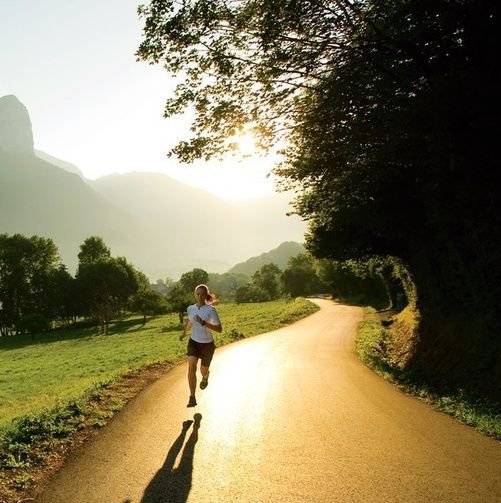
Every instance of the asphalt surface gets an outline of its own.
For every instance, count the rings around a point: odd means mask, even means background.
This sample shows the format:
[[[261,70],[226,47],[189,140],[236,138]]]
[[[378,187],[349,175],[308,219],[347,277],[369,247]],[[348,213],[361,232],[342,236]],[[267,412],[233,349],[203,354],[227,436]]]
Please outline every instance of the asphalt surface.
[[[501,502],[501,445],[403,393],[374,374],[358,361],[352,348],[356,327],[362,316],[360,308],[337,305],[329,301],[318,301],[322,308],[319,312],[291,326],[218,349],[212,364],[208,389],[198,392],[198,408],[186,408],[188,393],[185,365],[176,367],[141,393],[94,439],[74,454],[37,501],[41,503],[238,503],[431,502]]]

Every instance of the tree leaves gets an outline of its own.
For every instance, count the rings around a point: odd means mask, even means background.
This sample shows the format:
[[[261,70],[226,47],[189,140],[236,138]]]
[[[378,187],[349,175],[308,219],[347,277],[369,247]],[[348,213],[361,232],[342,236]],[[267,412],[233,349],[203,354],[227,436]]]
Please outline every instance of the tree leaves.
[[[154,63],[161,63],[180,79],[174,97],[169,99],[165,112],[168,117],[193,105],[197,115],[193,128],[194,138],[179,144],[172,152],[184,161],[190,162],[197,158],[208,158],[219,155],[230,148],[227,137],[249,124],[255,135],[260,137],[263,147],[269,148],[293,127],[291,111],[300,104],[302,94],[322,80],[329,61],[338,47],[335,37],[341,25],[345,23],[345,14],[335,7],[317,2],[275,1],[243,1],[200,0],[180,2],[151,1],[149,6],[140,8],[140,15],[145,19],[144,37],[137,54],[140,59]]]

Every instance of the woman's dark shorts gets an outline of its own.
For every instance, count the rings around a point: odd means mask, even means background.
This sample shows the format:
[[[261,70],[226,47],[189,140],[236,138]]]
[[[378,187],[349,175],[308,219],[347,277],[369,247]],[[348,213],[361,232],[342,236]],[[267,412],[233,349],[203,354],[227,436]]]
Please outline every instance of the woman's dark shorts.
[[[205,367],[209,367],[215,351],[215,346],[214,342],[204,343],[200,343],[190,338],[188,342],[187,351],[187,356],[195,356],[201,359],[201,364]]]

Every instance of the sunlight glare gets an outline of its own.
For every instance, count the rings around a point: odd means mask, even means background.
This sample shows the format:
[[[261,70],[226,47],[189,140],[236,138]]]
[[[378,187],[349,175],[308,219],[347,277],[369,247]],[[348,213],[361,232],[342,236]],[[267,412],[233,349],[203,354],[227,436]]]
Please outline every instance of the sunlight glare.
[[[247,157],[257,155],[258,151],[257,144],[255,137],[249,132],[244,133],[240,134],[235,137],[234,142],[238,151],[243,157]]]
[[[211,414],[207,418],[206,428],[212,428],[215,435],[213,441],[223,453],[228,447],[234,448],[243,437],[250,443],[261,443],[263,440],[266,412],[270,398],[270,389],[277,380],[275,367],[266,365],[267,360],[264,345],[257,343],[252,345],[242,344],[233,346],[232,351],[219,351],[217,362],[213,366],[213,374],[211,385],[205,393],[207,401],[210,405]],[[238,429],[226,429],[222,427],[227,421],[227,417],[239,417]],[[254,411],[253,415],[245,415],[248,410]]]
[[[275,191],[275,179],[267,174],[274,168],[273,158],[249,158],[241,161],[229,159],[222,161],[213,160],[207,162],[201,161],[188,165],[171,166],[165,172],[168,176],[210,192],[220,198],[234,202],[241,202],[273,195]]]

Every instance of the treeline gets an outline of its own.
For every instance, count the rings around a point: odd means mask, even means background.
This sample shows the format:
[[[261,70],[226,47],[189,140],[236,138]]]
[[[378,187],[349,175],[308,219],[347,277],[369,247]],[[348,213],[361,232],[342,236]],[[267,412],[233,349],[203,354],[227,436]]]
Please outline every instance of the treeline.
[[[253,274],[248,283],[237,289],[235,293],[235,299],[236,303],[269,301],[284,296],[292,298],[320,294],[329,294],[334,298],[347,302],[366,305],[371,305],[376,308],[392,308],[401,309],[406,302],[408,297],[391,264],[380,261],[363,262],[351,261],[341,262],[325,259],[317,259],[307,252],[290,258],[286,268],[282,271],[273,263],[265,265]]]
[[[339,262],[327,259],[317,259],[309,253],[303,253],[289,258],[286,268],[282,270],[274,263],[265,264],[251,275],[230,272],[222,274],[208,273],[201,269],[195,269],[182,275],[178,282],[158,280],[154,288],[165,293],[170,309],[178,312],[181,322],[187,306],[193,302],[193,291],[196,285],[202,283],[209,284],[211,289],[221,300],[241,303],[265,302],[284,297],[292,298],[322,294],[328,294],[337,299],[358,304],[371,305],[376,308],[386,308],[401,309],[409,302],[413,302],[412,281],[406,285],[402,284],[400,272],[396,270],[397,264],[389,260],[355,261]]]
[[[98,325],[103,333],[107,333],[109,323],[113,319],[129,311],[140,313],[145,317],[167,311],[166,299],[152,289],[146,276],[123,257],[112,257],[110,250],[100,237],[88,237],[80,247],[78,268],[74,278],[61,261],[57,247],[51,239],[37,236],[27,237],[20,234],[0,234],[0,335],[35,333],[73,324],[79,319],[85,319]]]
[[[364,262],[338,262],[327,259],[317,259],[307,252],[290,258],[284,271],[273,263],[266,264],[250,276],[243,273],[211,273],[199,268],[183,273],[178,281],[160,279],[152,286],[147,277],[124,257],[113,257],[110,250],[101,237],[91,236],[82,243],[78,255],[78,267],[74,277],[61,261],[57,247],[49,237],[0,234],[0,336],[41,332],[74,325],[81,321],[99,326],[101,332],[106,334],[111,321],[133,313],[142,314],[144,324],[148,317],[176,311],[182,324],[187,306],[194,302],[193,294],[195,286],[202,283],[208,284],[221,300],[242,303],[271,301],[283,297],[294,297],[328,293],[345,301],[372,305],[377,308],[390,307],[401,308],[408,298],[412,302],[412,293],[402,285],[394,271],[394,265],[382,261]]]
[[[178,313],[181,324],[187,307],[194,302],[194,290],[197,284],[208,284],[212,293],[216,294],[217,298],[221,300],[239,303],[266,302],[286,296],[298,296],[321,291],[322,287],[310,288],[314,285],[321,285],[311,266],[307,272],[312,275],[315,279],[301,277],[302,284],[295,286],[292,281],[283,282],[287,274],[301,274],[300,269],[283,271],[274,263],[264,265],[251,276],[244,273],[235,273],[229,272],[221,274],[210,273],[198,268],[182,274],[178,282],[174,282],[169,279],[157,282],[154,288],[163,292],[166,296],[169,307]],[[292,257],[290,261],[301,260],[299,255],[298,257]]]

